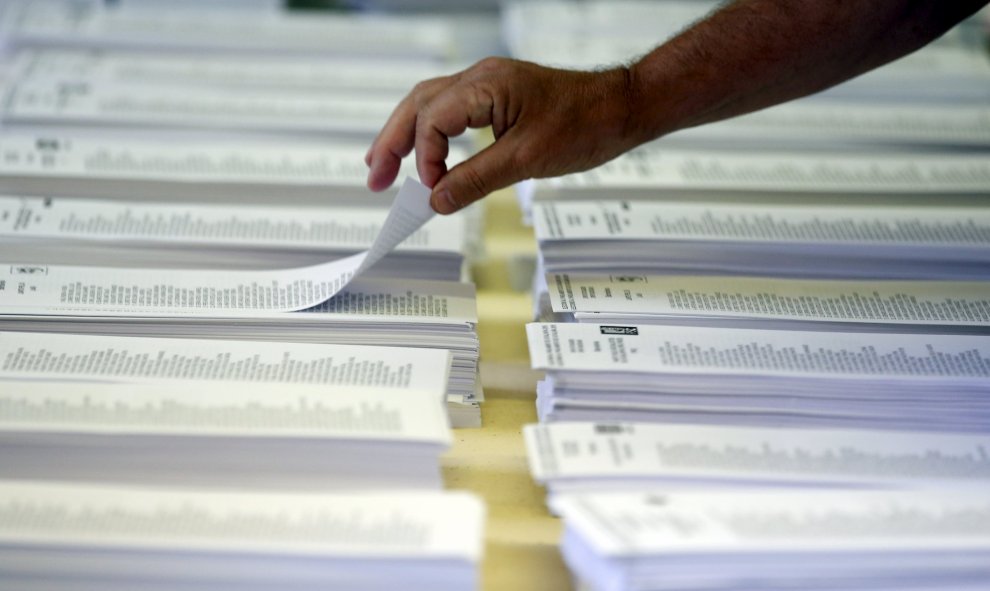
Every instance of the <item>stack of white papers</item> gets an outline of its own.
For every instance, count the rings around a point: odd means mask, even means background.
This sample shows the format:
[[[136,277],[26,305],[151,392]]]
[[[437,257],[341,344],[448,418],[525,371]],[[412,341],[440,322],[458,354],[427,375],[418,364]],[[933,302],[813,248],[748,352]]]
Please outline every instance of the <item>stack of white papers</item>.
[[[388,205],[392,197],[367,190],[367,168],[363,161],[368,142],[346,142],[338,140],[232,137],[186,133],[120,131],[61,129],[40,130],[10,129],[0,135],[0,191],[8,195],[62,196],[123,199],[132,201],[207,202],[237,205],[248,203],[274,204],[299,203],[315,204]],[[452,145],[449,166],[465,158],[464,150]],[[399,176],[414,176],[415,165],[407,159]]]
[[[0,377],[5,379],[92,380],[147,383],[152,381],[201,380],[218,383],[227,381],[284,384],[298,383],[366,387],[406,388],[435,390],[438,383],[445,390],[450,354],[439,350],[288,343],[267,343],[214,340],[108,337],[83,335],[19,333],[1,332],[0,337]]]
[[[378,93],[384,97],[407,92],[417,83],[424,80],[454,73],[459,68],[430,61],[413,61],[402,59],[326,57],[310,58],[299,56],[271,55],[157,53],[83,50],[32,49],[19,52],[13,57],[13,78],[20,80],[50,79],[106,85],[141,85],[146,88],[165,89],[179,87],[281,91],[295,90],[302,97],[321,92]]]
[[[384,15],[274,12],[236,12],[198,7],[111,8],[100,2],[81,2],[70,0],[14,1],[1,12],[0,31],[10,47],[124,48],[157,51],[246,54],[369,57],[384,56],[418,60],[445,60],[456,51],[451,23],[440,17],[400,17]]]
[[[983,207],[889,207],[826,205],[789,205],[673,203],[611,200],[607,201],[566,201],[535,204],[534,223],[544,269],[549,272],[604,272],[628,275],[659,273],[742,274],[793,277],[896,279],[987,279],[990,275],[990,209]]]
[[[967,47],[963,44],[935,43],[886,65],[825,91],[823,96],[864,101],[916,102],[968,104],[985,104],[990,95],[990,60],[980,47]]]
[[[690,425],[660,425],[641,423],[610,423],[564,422],[523,427],[531,473],[553,495],[573,492],[659,490],[680,487],[856,487],[981,487],[990,491],[990,462],[986,450],[988,436],[838,429],[776,429]]]
[[[28,50],[17,53],[10,65],[0,117],[6,126],[89,126],[210,129],[243,132],[342,136],[357,134],[367,143],[382,127],[396,105],[417,82],[453,72],[453,67],[427,62],[375,59],[292,59],[281,56],[250,57],[234,54],[207,56],[90,51]]]
[[[987,433],[990,426],[990,407],[986,403],[990,374],[990,336],[824,332],[636,325],[530,324],[527,328],[532,366],[547,372],[547,378],[538,385],[537,411],[542,420],[638,421],[753,426],[864,428],[972,432]]]
[[[0,438],[4,446],[4,476],[10,478],[45,479],[49,478],[107,482],[176,484],[240,489],[244,487],[326,490],[385,488],[440,488],[439,457],[451,440],[443,403],[445,384],[430,384],[437,389],[366,387],[347,385],[180,380],[145,383],[4,380],[0,385]]]
[[[0,337],[0,379],[80,379],[147,383],[191,379],[210,381],[251,381],[275,384],[295,383],[389,387],[403,389],[438,382],[447,394],[447,408],[454,427],[480,427],[480,393],[473,367],[451,367],[452,356],[448,350],[419,347],[386,346],[182,338],[125,337],[75,334],[1,332]]]
[[[784,146],[789,145],[814,149],[831,143],[856,147],[870,158],[881,147],[968,147],[974,149],[990,146],[990,110],[983,104],[937,104],[864,103],[848,100],[805,100],[780,105],[730,119],[677,132],[662,142],[667,148],[683,140],[703,141],[715,148],[736,142],[741,148]]]
[[[395,491],[364,492],[358,495],[325,494],[230,492],[34,483],[0,482],[0,576],[7,587],[86,591],[145,588],[294,590],[345,589],[360,591],[406,589],[418,591],[468,591],[476,588],[482,548],[484,508],[476,498],[462,493]]]
[[[398,345],[421,338],[449,339],[451,346],[467,338],[472,350],[477,350],[474,329],[477,319],[473,285],[467,283],[406,281],[400,286],[393,280],[358,280],[326,302],[299,310],[277,300],[286,296],[280,292],[272,293],[257,284],[266,281],[278,283],[284,275],[247,272],[214,273],[218,282],[199,283],[195,280],[211,273],[202,271],[183,272],[127,270],[92,267],[51,267],[12,265],[0,272],[0,313],[5,330],[20,325],[26,330],[55,330],[75,327],[73,331],[115,331],[114,326],[125,332],[177,332],[186,336],[207,336],[216,330],[216,338],[282,336],[309,342],[338,342],[336,332],[352,332],[355,344],[382,339]],[[246,276],[251,283],[223,286],[218,281],[232,276]],[[150,281],[152,272],[160,276],[159,281]]]
[[[78,125],[153,128],[166,127],[320,134],[345,134],[374,137],[405,93],[401,92],[384,93],[332,92],[306,93],[273,89],[213,88],[190,85],[151,86],[144,84],[116,84],[45,77],[8,81],[0,120],[7,125]]]
[[[449,388],[453,403],[478,401],[477,370],[479,354],[474,286],[467,283],[366,280],[350,283],[347,290],[318,305],[297,310],[308,303],[288,299],[297,294],[294,287],[313,280],[319,274],[297,270],[298,278],[290,276],[292,271],[240,272],[124,269],[9,265],[0,274],[0,330],[147,337],[168,337],[267,341],[396,347],[421,347],[448,351],[452,354]],[[269,285],[282,286],[271,292]]]
[[[541,318],[597,324],[649,324],[817,330],[951,333],[990,333],[990,282],[797,280],[766,277],[582,274],[552,273],[541,284],[546,288],[537,292]]]
[[[751,591],[755,589],[812,589],[823,591],[984,590],[990,578],[990,497],[984,492],[949,491],[929,492],[753,492],[664,494],[639,492],[562,495],[553,505],[565,520],[564,559],[580,581],[594,591],[716,589],[723,591]]]
[[[235,207],[193,203],[174,204],[83,199],[79,198],[0,197],[0,242],[18,261],[44,265],[56,264],[154,268],[270,269],[312,265],[355,254],[369,247],[382,228],[390,209],[383,207],[259,206],[255,204]],[[456,281],[462,277],[468,245],[467,223],[463,216],[435,216],[408,237],[367,272],[372,275],[394,278]]]
[[[780,204],[812,199],[817,203],[875,204],[880,200],[889,203],[931,204],[933,198],[941,203],[964,202],[982,203],[990,186],[990,164],[984,154],[945,152],[905,152],[835,153],[810,151],[781,153],[704,150],[675,150],[655,142],[636,149],[589,171],[556,178],[529,181],[518,188],[524,210],[532,207],[534,201],[578,199],[662,199],[668,201],[708,198],[714,200],[770,202]]]
[[[161,270],[10,264],[0,287],[0,315],[10,328],[25,330],[90,332],[101,334],[208,337],[238,339],[253,338],[357,344],[410,345],[454,351],[455,357],[450,373],[451,402],[475,407],[478,350],[473,287],[457,283],[398,285],[390,281],[353,286],[353,280],[375,264],[435,215],[428,205],[428,189],[408,178],[380,230],[367,251],[316,266],[267,271]],[[348,286],[354,291],[340,295]]]

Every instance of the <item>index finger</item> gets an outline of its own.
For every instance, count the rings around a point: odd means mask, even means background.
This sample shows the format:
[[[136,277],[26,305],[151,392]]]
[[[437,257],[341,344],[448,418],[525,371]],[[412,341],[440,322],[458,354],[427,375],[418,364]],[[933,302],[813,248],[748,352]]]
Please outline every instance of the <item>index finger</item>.
[[[366,155],[365,161],[369,168],[367,183],[369,188],[374,191],[380,191],[389,187],[397,177],[401,164],[401,160],[411,152],[414,146],[416,121],[420,110],[430,99],[449,85],[454,76],[432,79],[419,83],[397,106],[373,142]]]

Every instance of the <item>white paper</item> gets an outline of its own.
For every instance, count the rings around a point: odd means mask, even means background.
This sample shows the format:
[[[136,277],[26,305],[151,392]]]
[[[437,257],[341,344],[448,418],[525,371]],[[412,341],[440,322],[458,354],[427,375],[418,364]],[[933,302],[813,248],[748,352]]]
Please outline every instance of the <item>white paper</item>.
[[[804,145],[827,138],[843,141],[860,140],[909,144],[922,143],[981,146],[990,144],[990,109],[981,105],[953,104],[932,104],[916,105],[863,103],[805,99],[768,108],[749,114],[679,132],[671,137],[711,139],[737,138],[755,144],[768,139],[785,139]]]
[[[900,245],[934,247],[989,247],[990,243],[990,209],[973,207],[901,207],[772,205],[774,206],[673,203],[605,200],[591,201],[538,202],[534,204],[534,226],[539,240],[662,240],[831,244],[870,245]]]
[[[917,323],[976,327],[990,325],[990,283],[985,282],[792,280],[772,278],[675,276],[665,275],[592,275],[552,273],[546,277],[554,312],[578,313],[582,312],[655,315],[690,318],[747,318],[777,321],[786,319],[807,321],[900,324]]]
[[[229,11],[184,7],[173,8],[163,6],[154,10],[105,7],[102,3],[83,3],[57,0],[53,2],[25,2],[11,8],[7,36],[14,46],[66,44],[87,47],[130,47],[147,50],[180,49],[204,52],[287,53],[320,55],[375,56],[440,59],[448,57],[453,47],[453,33],[444,19],[419,18],[415,21],[383,15],[351,14],[298,14],[287,11],[264,14],[241,14],[232,19]]]
[[[287,270],[255,271],[105,269],[79,267],[51,267],[60,277],[59,282],[31,282],[31,276],[43,278],[51,269],[45,265],[13,264],[9,274],[17,279],[16,293],[32,296],[21,300],[21,305],[62,305],[77,309],[100,310],[138,309],[148,312],[231,310],[297,311],[311,308],[331,298],[342,290],[355,278],[371,267],[435,215],[429,204],[429,189],[407,178],[371,247],[365,252],[324,264]],[[12,293],[3,288],[5,305],[16,306]]]
[[[153,382],[164,380],[248,381],[262,383],[296,383],[371,386],[398,389],[422,389],[430,391],[447,391],[450,368],[450,353],[445,350],[420,348],[382,347],[218,340],[116,337],[61,334],[0,332],[0,379],[80,379],[133,382]]]
[[[582,324],[534,323],[526,325],[532,366],[537,369],[591,372],[682,373],[793,376],[830,378],[853,377],[887,378],[985,380],[990,376],[990,337],[963,335],[880,334],[630,325],[618,326]]]
[[[662,146],[647,146],[632,151],[592,170],[539,182],[551,191],[592,190],[597,191],[645,188],[652,190],[746,191],[763,192],[901,194],[955,193],[984,195],[990,183],[990,163],[982,155],[922,154],[833,154],[752,152],[747,153],[704,151],[678,151]]]
[[[369,134],[377,133],[404,93],[323,93],[310,96],[276,91],[254,92],[243,89],[219,89],[177,85],[162,87],[42,78],[15,82],[8,85],[2,116],[5,123],[52,125],[79,124],[98,126],[117,125],[242,129],[301,132],[337,132]]]
[[[175,244],[255,247],[286,249],[324,249],[357,250],[368,248],[378,234],[388,214],[387,207],[310,207],[239,205],[235,207],[195,203],[153,203],[49,197],[0,197],[0,239],[59,241],[68,240]],[[460,252],[464,248],[466,230],[464,216],[436,216],[396,247],[397,251],[439,251]]]
[[[221,180],[250,179],[254,181],[276,181],[288,184],[319,182],[334,183],[363,181],[367,173],[358,148],[338,145],[318,146],[301,144],[270,147],[226,140],[211,141],[201,147],[194,143],[125,137],[102,139],[79,134],[31,132],[33,131],[6,131],[0,139],[0,174],[7,176],[118,178],[135,180],[178,179],[189,181],[210,179]]]
[[[714,486],[740,483],[753,485],[788,484],[903,486],[990,485],[990,458],[986,436],[838,429],[775,429],[720,426],[620,423],[565,422],[524,426],[529,462],[534,479],[556,486],[580,479],[591,487],[607,488],[612,480],[614,489],[694,482]]]
[[[560,496],[554,502],[554,509],[599,553],[610,556],[664,555],[670,557],[694,553],[734,551],[757,552],[855,551],[888,552],[918,548],[949,551],[967,549],[990,551],[990,531],[972,525],[990,519],[990,497],[979,492],[899,492],[875,491],[831,492],[757,492],[707,493],[694,491],[682,494],[642,493],[603,493]]]
[[[400,491],[353,494],[252,493],[186,491],[181,489],[164,489],[0,481],[0,538],[6,545],[21,544],[56,547],[72,546],[99,549],[210,551],[261,554],[365,558],[379,557],[476,560],[480,559],[484,508],[477,499],[464,493]]]
[[[225,382],[171,381],[167,383],[106,383],[25,381],[5,380],[0,388],[0,433],[29,435],[50,433],[71,434],[131,435],[139,437],[176,436],[249,437],[253,440],[295,438],[303,440],[322,438],[379,442],[400,441],[448,444],[449,440],[446,413],[440,403],[444,397],[444,389],[432,391],[408,388],[400,392],[386,388],[285,383],[273,388],[270,384]]]
[[[129,83],[168,86],[192,84],[199,86],[276,89],[306,92],[325,90],[355,89],[364,91],[407,92],[419,81],[451,73],[457,69],[430,62],[390,59],[328,57],[317,59],[300,56],[216,54],[191,55],[172,53],[159,54],[138,52],[72,51],[54,49],[23,50],[16,55],[14,68],[20,79],[49,78],[107,83]]]
[[[361,322],[476,324],[477,316],[474,285],[460,282],[398,281],[387,279],[358,279],[329,299],[313,307],[288,314],[277,308],[237,306],[199,292],[182,292],[199,299],[183,300],[179,290],[148,281],[155,273],[165,280],[172,276],[203,275],[213,272],[175,271],[149,271],[128,268],[19,265],[0,266],[0,319],[36,320],[41,317],[124,319],[167,318],[171,321],[197,318],[203,321],[211,319],[236,323],[237,319],[255,323],[276,322],[288,330],[302,323]]]

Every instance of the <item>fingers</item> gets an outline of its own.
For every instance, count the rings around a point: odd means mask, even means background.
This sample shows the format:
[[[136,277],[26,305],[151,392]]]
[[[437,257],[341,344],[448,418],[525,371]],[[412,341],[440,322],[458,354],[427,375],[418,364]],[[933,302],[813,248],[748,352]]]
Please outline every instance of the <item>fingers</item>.
[[[365,162],[369,169],[367,184],[372,191],[379,191],[388,188],[394,181],[399,171],[402,159],[410,153],[414,146],[416,122],[421,105],[425,104],[450,83],[453,77],[429,80],[419,84],[397,106],[365,155]]]
[[[431,207],[440,214],[449,214],[461,209],[494,191],[508,186],[527,178],[526,168],[519,163],[517,135],[511,131],[471,158],[456,166],[440,179],[433,189],[431,196]]]
[[[442,90],[422,109],[416,121],[415,138],[415,146],[417,169],[421,180],[427,187],[433,187],[447,171],[445,161],[449,151],[449,138],[463,134],[468,127],[476,128],[489,125],[492,119],[493,97],[481,87],[469,82],[462,81]]]
[[[369,188],[374,191],[380,191],[390,186],[398,174],[402,158],[409,154],[413,147],[413,135],[415,127],[416,112],[411,95],[400,102],[373,143],[365,157],[365,161],[369,169],[367,183]]]
[[[439,213],[452,213],[496,190],[525,178],[523,168],[513,165],[518,162],[510,129],[518,114],[517,109],[509,111],[504,78],[513,72],[505,60],[490,58],[457,75],[436,79],[419,84],[397,107],[365,156],[365,162],[369,166],[368,187],[374,190],[384,189],[396,179],[403,158],[415,148],[417,169],[422,183],[433,188],[430,205]],[[495,123],[499,139],[483,151],[448,172],[445,162],[449,152],[449,138],[462,134],[468,127],[483,127]]]

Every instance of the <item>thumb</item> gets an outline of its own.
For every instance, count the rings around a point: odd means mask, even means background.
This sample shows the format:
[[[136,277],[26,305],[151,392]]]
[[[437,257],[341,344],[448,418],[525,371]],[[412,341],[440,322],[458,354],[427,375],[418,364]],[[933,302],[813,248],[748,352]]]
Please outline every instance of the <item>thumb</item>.
[[[510,134],[506,134],[474,156],[451,169],[434,186],[431,196],[431,207],[440,214],[449,214],[457,211],[495,191],[527,178],[518,162],[516,146]]]

